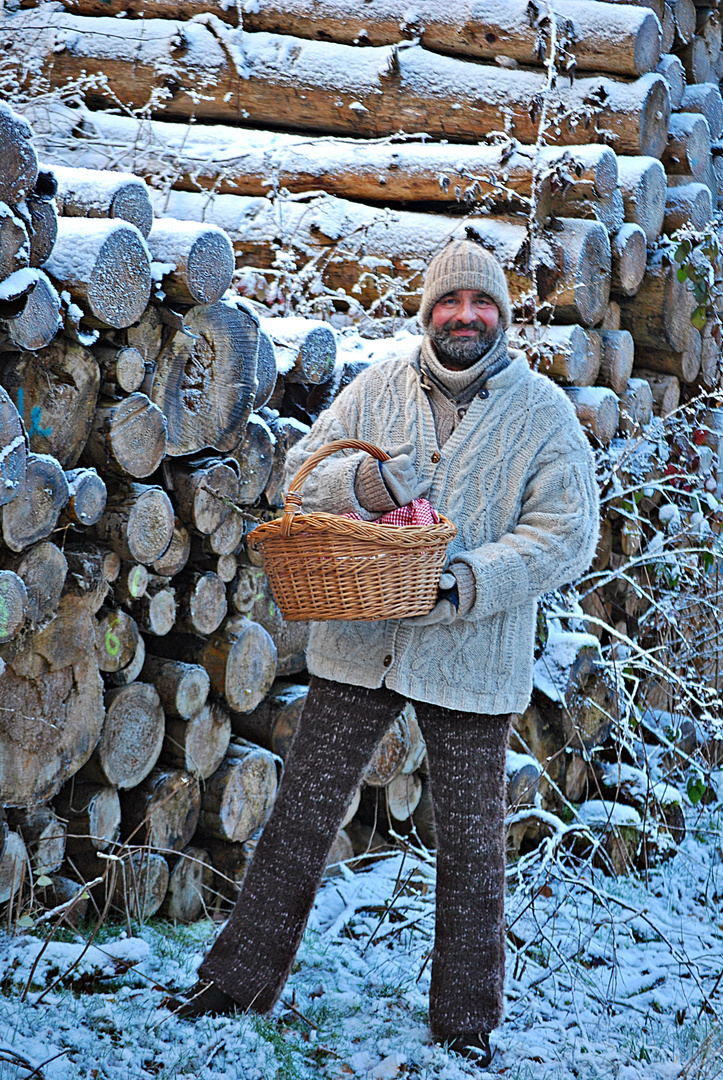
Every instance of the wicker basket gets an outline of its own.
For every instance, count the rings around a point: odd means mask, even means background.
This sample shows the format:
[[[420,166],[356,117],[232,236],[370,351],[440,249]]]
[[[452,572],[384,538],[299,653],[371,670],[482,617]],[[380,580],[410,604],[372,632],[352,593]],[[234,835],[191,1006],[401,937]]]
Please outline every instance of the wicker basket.
[[[456,534],[456,527],[446,518],[431,526],[385,526],[325,513],[300,514],[302,485],[317,464],[332,454],[345,449],[363,450],[382,462],[390,459],[387,453],[368,443],[351,439],[333,441],[312,454],[293,478],[284,506],[283,518],[257,526],[248,537],[249,546],[259,553],[277,603],[285,620],[376,620],[395,619],[428,613],[436,603],[439,579],[445,563],[447,546]]]

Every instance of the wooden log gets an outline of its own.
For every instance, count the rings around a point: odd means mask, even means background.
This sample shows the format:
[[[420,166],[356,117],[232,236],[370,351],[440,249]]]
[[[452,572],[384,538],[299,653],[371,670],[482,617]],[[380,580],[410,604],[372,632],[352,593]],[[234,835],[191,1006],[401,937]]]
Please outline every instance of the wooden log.
[[[115,583],[113,592],[116,603],[129,604],[145,595],[148,586],[149,576],[148,568],[142,564],[123,562],[119,575]]]
[[[646,267],[646,236],[644,231],[638,224],[626,223],[611,238],[611,291],[626,296],[635,295],[641,285]]]
[[[231,556],[241,547],[245,525],[244,519],[235,507],[232,507],[228,516],[212,533],[196,538],[206,558],[213,557]],[[194,553],[194,559],[201,560],[201,551],[197,549]]]
[[[485,11],[483,20],[472,2],[461,4],[450,14],[430,10],[411,13],[397,0],[375,6],[373,21],[350,2],[315,4],[308,0],[290,7],[279,0],[265,1],[243,13],[244,30],[270,32],[353,45],[381,45],[397,43],[405,38],[419,39],[429,51],[494,61],[497,57],[510,58],[527,65],[540,65],[550,49],[548,10],[537,3],[532,9],[519,0],[507,4],[503,12]],[[647,8],[662,16],[662,2],[641,6],[635,13],[619,12],[614,4],[584,6],[560,0],[553,5],[558,37],[564,37],[578,70],[607,71],[632,77],[653,69],[660,53],[661,37],[660,25]],[[201,0],[183,0],[180,6],[165,0],[150,0],[143,10],[144,18],[190,18],[211,10],[221,19],[238,27],[240,16],[233,8],[218,9]],[[111,15],[127,13],[119,0],[83,0],[79,3],[67,1],[68,10],[85,15]]]
[[[639,434],[641,428],[650,423],[653,411],[653,397],[649,382],[643,378],[631,378],[621,395],[619,432],[626,436]]]
[[[45,273],[39,270],[25,271],[17,273],[3,282],[3,295],[10,298],[7,315],[3,314],[3,305],[0,301],[0,318],[5,332],[0,332],[0,345],[9,344],[11,348],[33,351],[43,348],[49,344],[63,326],[60,311],[60,296]],[[19,306],[13,303],[13,292],[9,285],[17,279],[21,286],[20,295],[24,295],[24,300]]]
[[[99,669],[103,672],[115,672],[127,666],[134,659],[139,639],[139,631],[135,620],[122,609],[113,609],[100,612],[96,630],[96,653]]]
[[[417,132],[421,124],[431,137],[476,142],[490,130],[505,130],[523,142],[536,143],[541,96],[545,90],[544,74],[491,66],[485,69],[484,96],[480,95],[479,64],[434,54],[418,46],[366,48],[306,40],[285,35],[243,35],[238,46],[244,57],[244,80],[240,86],[237,70],[212,28],[196,23],[192,34],[179,22],[163,19],[124,24],[124,37],[118,38],[116,20],[85,18],[58,12],[23,11],[3,18],[0,33],[32,34],[39,67],[52,88],[82,74],[105,74],[108,88],[94,87],[94,100],[133,105],[146,101],[161,69],[172,67],[180,85],[164,107],[163,118],[234,122],[241,117],[250,125],[264,125],[279,99],[284,99],[286,127],[299,130],[321,130],[330,134],[380,137],[404,128]],[[664,146],[670,103],[666,80],[652,72],[626,84],[603,76],[576,79],[572,86],[558,84],[551,94],[551,114],[560,118],[548,136],[563,144],[613,140],[621,152],[660,155]],[[52,50],[59,34],[65,34],[66,48],[60,53]],[[179,34],[184,34],[184,56],[178,57]],[[232,31],[222,39],[228,43],[238,32]]]
[[[622,157],[618,159],[619,181],[624,203],[626,221],[641,226],[649,244],[656,240],[662,231],[667,190],[665,170],[659,161],[650,157]]]
[[[711,221],[713,214],[713,209],[710,191],[707,185],[700,183],[691,183],[669,188],[666,200],[666,212],[664,222],[664,232],[671,237],[676,230],[689,226],[701,230]]]
[[[232,742],[222,765],[207,782],[203,793],[200,826],[202,832],[218,839],[239,843],[246,841],[265,824],[271,811],[277,788],[277,774],[273,756],[262,748],[240,742]]]
[[[159,911],[167,891],[169,879],[169,869],[166,860],[159,854],[143,850],[130,853],[129,857],[124,857],[117,877],[113,900],[114,906],[127,917],[142,923],[146,921]]]
[[[119,557],[114,551],[85,543],[81,546],[70,544],[65,545],[64,552],[68,566],[68,571],[65,584],[65,594],[84,597],[92,614],[96,614],[102,606],[109,591],[110,584],[116,580],[120,571],[121,561]]]
[[[678,281],[675,267],[671,265],[669,255],[664,251],[656,251],[650,258],[645,276],[640,289],[635,297],[621,300],[621,322],[623,328],[630,331],[637,347],[645,346],[664,351],[682,352],[687,344],[693,329],[690,319],[695,306],[693,293]]]
[[[60,218],[57,239],[45,269],[60,288],[69,291],[74,303],[100,325],[118,328],[127,327],[139,319],[150,298],[151,284],[150,255],[144,239],[136,227],[125,222],[74,218]]]
[[[671,53],[662,56],[655,70],[664,77],[668,83],[672,109],[676,110],[680,108],[681,103],[686,84],[684,68],[679,58]]]
[[[24,876],[28,858],[27,850],[23,841],[18,833],[12,831],[7,834],[4,850],[0,858],[0,905],[13,900],[19,889]]]
[[[27,454],[26,434],[22,420],[12,400],[3,386],[0,386],[0,507],[6,505],[24,489],[26,476]]]
[[[684,113],[701,113],[707,121],[711,132],[711,138],[716,141],[723,132],[723,99],[716,82],[696,84],[686,87],[682,97],[680,108]]]
[[[702,37],[696,35],[690,43],[677,51],[685,72],[687,84],[703,84],[708,82],[711,74],[710,56],[707,49],[705,41]]]
[[[144,357],[138,349],[128,346],[123,347],[101,346],[94,350],[93,355],[100,365],[101,375],[101,391],[105,397],[114,397],[132,393],[140,388],[146,374]]]
[[[671,115],[667,147],[662,156],[662,163],[669,174],[690,174],[696,179],[702,179],[711,164],[711,135],[707,120],[699,113],[681,113]]]
[[[713,325],[709,320],[701,333],[702,344],[701,351],[701,362],[700,379],[705,388],[712,388],[718,386],[720,372],[721,350],[713,335]]]
[[[106,852],[116,843],[120,836],[121,810],[118,792],[114,787],[80,782],[73,779],[56,796],[54,803],[56,813],[67,822],[66,854],[75,861],[98,851]]]
[[[127,173],[105,170],[74,168],[53,164],[50,168],[58,186],[56,200],[60,214],[67,217],[120,219],[137,227],[143,237],[148,238],[153,222],[153,210],[147,187],[144,181],[137,176]]]
[[[181,572],[187,563],[190,556],[191,546],[190,532],[177,516],[174,520],[171,540],[164,553],[149,564],[155,575],[172,577]]]
[[[308,686],[303,684],[282,684],[265,698],[253,712],[242,714],[232,714],[231,721],[234,735],[257,744],[271,751],[285,760],[302,715],[308,693]]]
[[[598,220],[611,233],[615,233],[622,225],[625,219],[625,210],[622,195],[618,188],[611,195],[603,198],[588,194],[581,197],[570,197],[560,200],[560,208],[556,208],[556,213],[561,213],[570,218],[576,218]]]
[[[13,501],[2,507],[2,531],[5,544],[11,551],[20,552],[51,534],[69,497],[67,480],[63,471],[56,459],[44,454],[27,453],[25,482],[21,492]]]
[[[336,359],[336,339],[333,329],[326,324],[300,317],[264,319],[261,325],[273,342],[277,361],[277,369],[287,382],[298,382],[308,384],[315,384],[327,381],[331,376]]]
[[[246,618],[228,621],[221,629],[204,640],[184,635],[173,634],[153,642],[152,649],[155,654],[202,665],[209,674],[212,688],[218,693],[224,695],[230,707],[237,712],[251,712],[266,695],[276,674],[276,648],[269,634],[258,624]]]
[[[189,334],[175,334],[158,357],[151,396],[153,402],[161,408],[168,422],[167,453],[172,457],[189,454],[211,447],[222,453],[232,450],[242,435],[252,407],[256,389],[257,325],[248,314],[221,302],[209,306],[193,308],[183,321]]]
[[[93,621],[90,606],[81,596],[65,596],[61,600],[57,614],[46,627],[2,647],[2,658],[6,664],[0,684],[0,788],[5,805],[28,806],[51,799],[62,786],[88,759],[99,737],[104,716],[102,686],[94,653]]]
[[[145,660],[145,642],[143,637],[139,636],[135,652],[129,663],[115,672],[104,672],[104,680],[107,687],[120,687],[127,686],[139,679]]]
[[[387,809],[390,816],[395,822],[403,822],[411,818],[419,803],[422,791],[422,783],[420,777],[415,773],[401,774],[393,779],[389,785],[384,789]]]
[[[26,605],[23,609],[22,592],[12,578],[0,577],[0,637],[7,635],[11,626],[15,623],[19,624],[19,612],[24,609],[24,617],[31,626],[36,627],[45,623],[56,614],[68,571],[68,562],[64,553],[52,541],[42,541],[18,555],[4,558],[3,563],[7,571],[13,571],[21,579],[26,591]]]
[[[669,3],[665,2],[663,5],[663,13],[660,20],[661,24],[662,37],[661,44],[661,52],[666,53],[672,49],[675,42],[675,22],[673,9]]]
[[[31,867],[36,876],[51,874],[59,870],[65,856],[67,824],[55,815],[48,806],[41,805],[22,810],[9,810],[7,815],[10,827],[21,836],[25,844]]]
[[[98,366],[90,351],[62,337],[41,350],[31,353],[22,353],[6,360],[3,369],[3,384],[12,396],[25,423],[31,450],[39,454],[49,454],[57,458],[63,469],[72,469],[76,464],[90,433],[99,390],[100,376]]]
[[[88,917],[89,901],[88,895],[80,882],[71,879],[57,874],[48,875],[52,884],[44,887],[40,893],[44,907],[50,910],[60,906],[65,906],[64,919],[67,924],[76,929]]]
[[[9,641],[16,637],[26,625],[30,603],[25,580],[11,569],[0,570],[0,644]]]
[[[201,808],[201,794],[198,780],[186,771],[157,768],[132,789],[121,793],[121,834],[125,842],[132,844],[146,844],[163,851],[170,849],[180,851],[189,844],[198,824]]]
[[[647,369],[673,375],[683,382],[693,383],[700,372],[702,341],[700,332],[693,328],[685,348],[682,352],[666,352],[645,348],[636,349],[636,361],[638,366],[645,366]]]
[[[605,330],[619,330],[621,327],[620,306],[617,302],[611,299],[604,317],[600,324],[600,329]]]
[[[257,410],[267,404],[273,394],[277,379],[277,368],[275,352],[273,342],[267,333],[259,328],[258,337],[257,370],[258,386],[254,398],[253,409]]]
[[[159,408],[143,393],[135,392],[120,401],[98,405],[91,419],[91,428],[82,459],[87,463],[95,467],[101,472],[122,478],[142,479],[149,476],[157,469],[165,454],[167,442],[167,427],[165,417]]]
[[[601,340],[602,352],[599,381],[601,385],[608,387],[618,395],[623,394],[632,373],[634,358],[634,345],[632,337],[627,331],[597,331]]]
[[[152,369],[159,355],[162,345],[164,325],[158,308],[151,303],[143,312],[138,321],[125,330],[126,346],[137,349],[140,353],[148,369]]]
[[[238,497],[239,479],[234,467],[234,461],[223,461],[217,458],[205,457],[197,461],[169,466],[169,472],[175,504],[180,518],[202,534],[211,534],[225,521]]]
[[[386,732],[376,750],[364,774],[364,782],[371,787],[385,787],[396,777],[400,775],[411,748],[411,739],[407,717],[404,712],[395,719]]]
[[[684,46],[692,41],[696,31],[696,10],[693,0],[675,0],[671,5],[674,14],[675,28],[675,43],[676,47]]]
[[[30,221],[29,235],[30,251],[30,265],[37,268],[44,265],[51,254],[57,240],[58,226],[58,217],[55,205],[51,200],[29,196],[26,201],[26,206]]]
[[[240,570],[235,587],[232,587],[232,603],[250,587],[252,595],[252,601],[244,614],[264,628],[273,640],[276,651],[276,674],[280,676],[291,675],[302,671],[306,668],[305,651],[308,643],[310,627],[306,621],[287,622],[282,616],[265,575],[258,568],[250,566]],[[248,584],[244,585],[241,579],[245,579]]]
[[[168,888],[164,901],[159,911],[161,916],[176,923],[189,924],[198,920],[211,902],[210,884],[213,872],[208,853],[201,848],[190,846],[180,852],[178,857],[171,856],[168,863],[171,867]]]
[[[167,495],[160,487],[137,484],[131,484],[113,493],[108,499],[106,510],[95,526],[95,535],[118,553],[121,559],[150,565],[160,558],[169,546],[174,533],[174,515],[172,505]]]
[[[542,709],[533,701],[523,713],[515,716],[511,743],[512,750],[531,753],[544,769],[544,776],[540,785],[544,805],[553,810],[560,805],[560,797],[554,788],[559,788],[563,799],[577,803],[582,801],[587,793],[588,780],[585,759],[572,748],[580,745],[580,739],[571,720],[563,729],[562,709]]]
[[[107,489],[104,482],[95,469],[82,467],[65,472],[69,491],[69,499],[64,510],[64,517],[70,524],[89,527],[97,523],[105,510],[107,499]]]
[[[153,259],[163,272],[161,288],[166,298],[186,304],[215,304],[230,286],[235,264],[232,244],[224,232],[216,226],[163,218],[155,222],[148,238],[148,244]]]
[[[187,719],[198,713],[206,703],[211,683],[204,667],[148,655],[143,670],[143,679],[154,685],[158,693],[166,717],[173,716]]]
[[[274,462],[275,438],[265,421],[259,415],[251,414],[242,442],[232,452],[232,456],[238,463],[240,471],[237,498],[238,503],[243,506],[253,505],[262,495],[270,479]]]
[[[577,325],[567,326],[524,324],[512,324],[509,333],[510,344],[525,351],[531,366],[563,384],[582,386],[592,386],[598,377],[601,355],[600,344],[590,332]]]
[[[0,106],[0,200],[9,204],[17,204],[27,197],[34,189],[38,174],[37,156],[33,144],[33,132],[28,122],[3,101]]]
[[[542,776],[542,769],[539,763],[530,755],[520,755],[508,749],[506,762],[507,782],[507,804],[513,811],[528,806],[533,806],[539,789]]]
[[[610,389],[603,387],[588,387],[584,388],[570,387],[565,390],[572,402],[579,420],[584,430],[604,445],[608,445],[617,431],[619,416],[619,404],[616,394]]]
[[[677,409],[680,401],[680,382],[675,375],[661,373],[647,369],[634,369],[634,376],[646,380],[650,387],[653,398],[653,410],[656,415],[665,418]]]
[[[156,637],[163,637],[170,633],[176,621],[177,610],[175,589],[168,584],[170,579],[163,577],[150,576],[145,594],[132,604],[132,612],[141,630]]]
[[[282,485],[284,477],[285,458],[292,446],[298,442],[310,428],[308,426],[290,418],[281,417],[265,412],[264,417],[276,439],[274,461],[270,477],[264,493],[266,500],[271,507],[278,507],[283,505]]]
[[[642,822],[638,811],[631,807],[626,807],[618,803],[589,800],[579,810],[580,818],[600,845],[601,851],[593,855],[593,864],[607,874],[620,875],[629,873],[633,866],[642,835]],[[582,855],[589,850],[590,845],[581,841],[580,846]]]
[[[163,746],[162,759],[175,764],[204,781],[213,775],[220,766],[227,752],[231,736],[231,721],[227,711],[217,702],[207,702],[194,714],[187,718],[172,716],[166,717],[166,732]]]
[[[151,772],[161,751],[164,734],[164,718],[158,695],[154,687],[145,683],[135,682],[127,686],[110,690],[105,694],[106,714],[100,738],[91,759],[84,768],[82,779],[125,789],[134,788]]]
[[[28,228],[22,218],[6,204],[0,202],[0,281],[4,280],[17,270],[30,266],[30,246]]]
[[[227,612],[226,590],[224,584],[216,574],[211,572],[202,573],[194,572],[178,583],[176,590],[178,610],[177,623],[179,631],[204,635],[212,634],[222,624]]]

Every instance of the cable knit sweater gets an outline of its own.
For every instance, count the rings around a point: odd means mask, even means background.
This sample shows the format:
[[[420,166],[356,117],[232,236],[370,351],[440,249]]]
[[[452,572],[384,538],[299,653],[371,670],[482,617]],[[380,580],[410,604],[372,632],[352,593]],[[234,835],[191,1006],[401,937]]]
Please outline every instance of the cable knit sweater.
[[[511,351],[511,364],[486,382],[487,397],[477,397],[442,448],[438,445],[432,411],[420,382],[417,350],[372,366],[350,384],[288,455],[287,481],[312,451],[332,440],[353,437],[385,447],[411,442],[415,448],[417,473],[432,480],[427,498],[458,527],[448,552],[451,563],[465,563],[475,577],[475,601],[470,611],[451,625],[410,626],[406,621],[331,621],[313,624],[306,657],[310,672],[325,679],[373,688],[384,684],[405,696],[462,711],[496,714],[523,711],[530,697],[537,596],[572,580],[590,564],[598,537],[598,494],[592,454],[567,396],[545,377],[531,371],[523,355]],[[352,510],[369,519],[355,496],[355,475],[364,453],[356,452],[332,456],[315,469],[303,488],[304,509],[339,513]]]

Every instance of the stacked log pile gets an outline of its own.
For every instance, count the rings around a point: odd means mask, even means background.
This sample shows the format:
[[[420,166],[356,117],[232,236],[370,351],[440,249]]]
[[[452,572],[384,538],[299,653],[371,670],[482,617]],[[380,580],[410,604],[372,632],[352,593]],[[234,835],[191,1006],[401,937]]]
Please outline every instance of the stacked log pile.
[[[115,897],[140,915],[162,908],[172,918],[193,918],[208,900],[209,866],[217,870],[212,892],[232,897],[270,806],[303,696],[305,627],[283,623],[244,542],[251,518],[276,513],[285,451],[374,356],[375,316],[412,317],[418,309],[423,267],[451,235],[473,235],[506,265],[516,315],[511,337],[534,365],[564,386],[595,446],[613,449],[697,389],[717,387],[719,354],[710,326],[690,322],[696,299],[678,278],[667,237],[682,225],[708,226],[723,191],[723,64],[718,4],[554,2],[552,9],[511,0],[484,24],[469,4],[409,20],[396,0],[368,13],[344,0],[256,0],[243,15],[196,0],[148,0],[141,21],[116,0],[68,0],[67,11],[26,2],[0,16],[0,38],[30,40],[28,69],[54,89],[83,76],[84,105],[27,105],[34,126],[3,106],[0,116],[0,343],[2,506],[2,800],[11,811],[13,866],[26,842],[35,874],[53,874],[53,898],[74,881],[102,877],[109,853],[134,850],[114,880]],[[589,638],[570,651],[556,681],[540,676],[510,757],[511,851],[518,855],[541,833],[536,807],[627,798],[635,786],[589,765],[589,754],[608,738],[615,700]],[[353,806],[337,855],[384,843],[389,824],[433,840],[423,744],[410,707],[391,730]],[[641,538],[617,506],[604,525],[597,570],[634,555]],[[590,595],[585,611],[631,633],[641,595],[618,597],[613,584]],[[623,832],[603,811],[607,865],[624,870],[643,850],[620,854]],[[288,298],[301,293],[327,321],[287,316]],[[103,111],[120,103],[132,110],[150,103],[151,121]],[[56,855],[40,855],[49,822]],[[670,829],[662,793],[657,801],[661,830]],[[68,829],[65,862],[56,837]],[[559,72],[548,88],[547,63]]]

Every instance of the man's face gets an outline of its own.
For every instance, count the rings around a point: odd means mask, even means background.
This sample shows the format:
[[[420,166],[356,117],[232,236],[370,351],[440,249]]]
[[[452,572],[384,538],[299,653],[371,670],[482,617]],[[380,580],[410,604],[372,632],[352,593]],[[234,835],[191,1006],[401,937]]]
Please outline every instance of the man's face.
[[[457,370],[463,370],[472,366],[482,357],[497,337],[499,330],[499,309],[492,299],[483,292],[469,289],[459,289],[444,295],[433,307],[428,332],[444,365]]]

